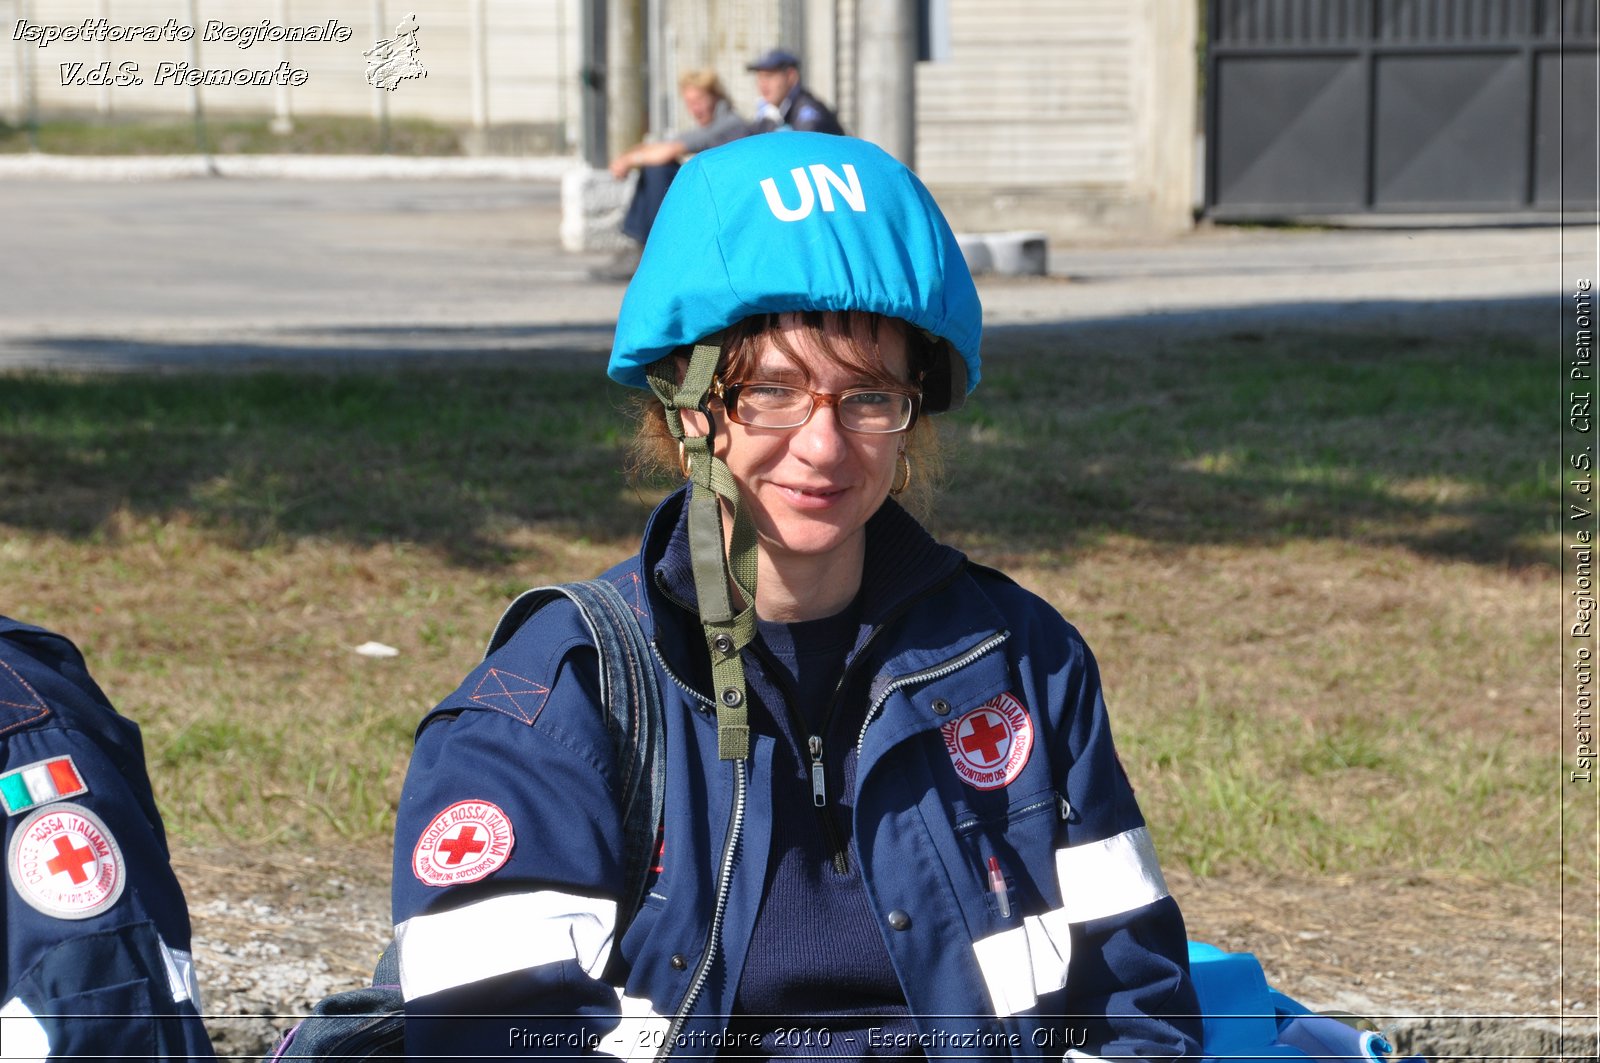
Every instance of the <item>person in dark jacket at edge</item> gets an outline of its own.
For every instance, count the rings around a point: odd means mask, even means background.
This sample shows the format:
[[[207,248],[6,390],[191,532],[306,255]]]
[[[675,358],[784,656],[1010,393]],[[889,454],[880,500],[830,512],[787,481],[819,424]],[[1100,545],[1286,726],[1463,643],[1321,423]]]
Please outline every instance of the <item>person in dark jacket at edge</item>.
[[[164,831],[148,779],[138,726],[115,711],[71,641],[59,635],[0,615],[0,797],[5,813],[6,893],[0,940],[5,966],[0,1008],[0,1054],[6,1059],[100,1058],[154,1060],[213,1059],[213,1050],[199,1014],[199,995],[190,949],[190,922],[181,888],[171,868]]]
[[[555,601],[523,625],[421,721],[397,813],[393,901],[407,1052],[414,1057],[602,1053],[613,1057],[1181,1059],[1197,1053],[1201,1028],[1182,919],[1114,744],[1095,660],[1081,635],[1047,601],[932,537],[909,511],[938,459],[932,415],[961,406],[980,378],[981,304],[952,230],[917,176],[874,145],[854,138],[795,132],[745,138],[696,155],[673,181],[619,314],[608,375],[657,396],[641,403],[638,453],[679,482],[649,517],[637,555],[606,572],[647,631],[664,710],[665,810],[647,894],[620,941],[614,939],[626,883],[621,784],[592,639],[571,602]]]
[[[800,59],[789,51],[773,48],[747,65],[747,69],[755,74],[760,99],[752,128],[753,132],[768,132],[780,129],[840,135],[844,135],[845,131],[833,111],[801,84]]]

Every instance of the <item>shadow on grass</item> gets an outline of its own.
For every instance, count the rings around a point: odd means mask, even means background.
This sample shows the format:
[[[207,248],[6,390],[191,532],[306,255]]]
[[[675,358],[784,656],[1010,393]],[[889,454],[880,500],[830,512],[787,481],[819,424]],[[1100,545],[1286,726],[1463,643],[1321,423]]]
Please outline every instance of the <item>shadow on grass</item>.
[[[401,539],[436,546],[458,563],[492,565],[506,560],[505,533],[520,525],[543,525],[572,535],[602,537],[635,535],[643,509],[616,475],[627,437],[626,395],[592,370],[477,367],[391,371],[90,376],[23,375],[4,380],[5,412],[0,434],[0,524],[75,537],[100,536],[115,513],[198,522],[245,548],[303,534],[336,537],[359,543]]]
[[[1400,544],[1430,555],[1501,565],[1549,562],[1538,542],[1551,518],[1557,472],[1551,458],[1550,363],[1533,342],[1514,338],[1273,331],[1180,341],[1064,340],[1053,334],[999,333],[986,349],[984,384],[965,412],[942,419],[952,474],[932,522],[940,533],[986,557],[1024,552],[1058,557],[1107,534],[1159,542],[1264,544],[1306,537]],[[94,376],[26,375],[6,378],[0,417],[0,524],[76,537],[100,536],[115,512],[199,522],[245,546],[309,534],[362,543],[400,538],[436,547],[461,564],[497,565],[509,557],[506,533],[531,524],[563,535],[631,540],[646,508],[618,473],[630,430],[624,390],[605,383],[593,353],[580,365],[484,365],[349,371]]]
[[[476,326],[380,325],[368,324],[274,329],[271,336],[262,339],[202,340],[150,339],[87,335],[58,335],[9,340],[6,346],[16,365],[49,365],[66,372],[206,370],[215,371],[278,369],[287,372],[367,370],[375,363],[383,370],[410,363],[476,367],[486,363],[512,367],[524,358],[557,355],[565,367],[584,365],[603,373],[614,329],[613,322],[569,322],[557,324],[517,324]]]
[[[944,533],[1004,549],[1067,551],[1082,541],[1116,533],[1159,542],[1267,544],[1308,537],[1403,545],[1424,554],[1501,565],[1549,563],[1555,549],[1538,541],[1552,527],[1557,475],[1550,442],[1555,427],[1553,360],[1534,342],[1521,336],[1276,330],[1176,341],[1151,336],[1075,344],[1044,332],[1010,334],[988,354],[979,402],[950,423],[951,477],[936,523]]]

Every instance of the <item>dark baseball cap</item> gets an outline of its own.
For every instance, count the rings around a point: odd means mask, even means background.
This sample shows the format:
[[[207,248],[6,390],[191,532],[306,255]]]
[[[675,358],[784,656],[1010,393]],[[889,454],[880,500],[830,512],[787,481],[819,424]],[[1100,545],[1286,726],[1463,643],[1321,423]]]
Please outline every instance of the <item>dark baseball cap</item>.
[[[799,58],[792,53],[782,49],[775,48],[766,52],[747,65],[746,70],[751,71],[772,71],[790,68],[797,68],[801,65]]]

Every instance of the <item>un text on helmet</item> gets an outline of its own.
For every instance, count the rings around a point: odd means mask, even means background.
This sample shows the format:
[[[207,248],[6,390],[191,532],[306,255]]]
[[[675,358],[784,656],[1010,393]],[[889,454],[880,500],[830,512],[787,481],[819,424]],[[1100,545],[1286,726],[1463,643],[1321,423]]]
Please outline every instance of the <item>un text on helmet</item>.
[[[835,208],[834,191],[838,193],[854,212],[866,212],[865,196],[855,168],[850,164],[843,164],[843,179],[827,166],[819,163],[810,165],[808,178],[807,168],[797,167],[789,170],[800,198],[798,206],[791,208],[785,205],[778,190],[775,179],[769,177],[759,182],[769,207],[775,217],[784,222],[798,221],[810,215],[816,202],[820,200],[823,212],[833,212]]]

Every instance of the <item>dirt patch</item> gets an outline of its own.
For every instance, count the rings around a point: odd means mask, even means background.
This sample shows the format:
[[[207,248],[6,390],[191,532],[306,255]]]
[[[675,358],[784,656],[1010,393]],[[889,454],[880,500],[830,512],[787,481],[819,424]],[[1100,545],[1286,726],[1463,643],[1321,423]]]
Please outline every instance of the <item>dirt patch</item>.
[[[242,851],[210,850],[174,859],[189,904],[193,931],[193,951],[200,979],[207,1026],[218,1055],[261,1056],[319,1000],[331,993],[369,982],[373,965],[393,932],[389,917],[388,855],[357,850],[343,855],[336,869],[308,857],[262,857]]]
[[[1470,878],[1420,875],[1261,880],[1233,876],[1196,880],[1179,873],[1169,875],[1174,894],[1182,900],[1191,937],[1259,956],[1271,984],[1316,1010],[1346,1012],[1371,1018],[1403,1052],[1438,1059],[1514,1056],[1536,1059],[1595,1060],[1596,990],[1591,888],[1587,935],[1570,929],[1585,919],[1584,902],[1575,896],[1568,904],[1566,950],[1562,951],[1562,904],[1559,889],[1535,890]]]
[[[1242,877],[1198,879],[1176,870],[1168,877],[1184,908],[1192,938],[1258,955],[1273,985],[1313,1008],[1370,1017],[1403,1051],[1437,1059],[1515,1056],[1533,1059],[1595,1060],[1595,992],[1592,929],[1586,944],[1568,935],[1563,985],[1560,892],[1509,887],[1478,880],[1428,876],[1261,880]],[[390,933],[387,853],[358,851],[344,855],[335,869],[308,857],[271,859],[240,852],[212,850],[175,861],[190,901],[196,955],[212,1037],[220,1054],[251,1055],[269,1051],[275,1039],[324,995],[364,983]],[[1568,910],[1569,927],[1584,913]]]

